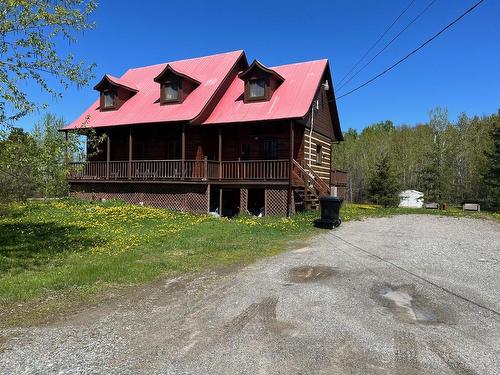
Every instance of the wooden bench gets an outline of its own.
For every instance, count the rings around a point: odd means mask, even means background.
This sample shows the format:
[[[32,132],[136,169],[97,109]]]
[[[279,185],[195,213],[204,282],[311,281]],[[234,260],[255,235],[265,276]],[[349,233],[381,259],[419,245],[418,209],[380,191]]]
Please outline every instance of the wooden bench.
[[[463,211],[475,211],[480,212],[480,204],[470,203],[465,203],[463,206]]]
[[[424,203],[424,208],[427,209],[439,209],[439,204],[434,202],[429,202],[431,203]]]

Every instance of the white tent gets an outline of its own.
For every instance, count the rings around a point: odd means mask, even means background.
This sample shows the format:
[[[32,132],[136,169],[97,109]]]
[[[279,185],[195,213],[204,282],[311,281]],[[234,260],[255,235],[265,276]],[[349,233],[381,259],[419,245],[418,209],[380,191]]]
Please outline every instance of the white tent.
[[[422,208],[424,203],[424,194],[421,192],[414,190],[404,190],[406,191],[402,191],[399,195],[400,199],[399,207],[420,208]]]

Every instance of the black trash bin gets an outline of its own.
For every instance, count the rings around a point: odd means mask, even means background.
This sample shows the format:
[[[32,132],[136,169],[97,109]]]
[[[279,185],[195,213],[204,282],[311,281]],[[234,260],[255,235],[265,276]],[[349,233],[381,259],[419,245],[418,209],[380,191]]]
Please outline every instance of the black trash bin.
[[[320,199],[320,205],[321,217],[314,222],[316,227],[330,229],[334,227],[338,227],[341,223],[340,214],[340,209],[343,199],[338,197],[330,196],[321,196]]]

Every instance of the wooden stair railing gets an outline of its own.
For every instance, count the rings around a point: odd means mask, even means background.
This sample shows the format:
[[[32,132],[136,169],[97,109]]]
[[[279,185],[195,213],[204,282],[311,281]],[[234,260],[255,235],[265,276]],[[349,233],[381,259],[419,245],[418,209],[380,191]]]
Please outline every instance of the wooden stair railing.
[[[317,185],[317,188],[321,196],[322,195],[330,195],[330,187],[315,171],[311,169],[310,172],[314,177],[314,181]]]
[[[304,184],[306,188],[306,190],[310,190],[311,185],[314,189],[314,193],[319,197],[323,195],[330,195],[330,188],[326,182],[316,173],[312,170],[306,170],[300,163],[295,160],[293,160],[294,171],[294,175],[298,177]]]

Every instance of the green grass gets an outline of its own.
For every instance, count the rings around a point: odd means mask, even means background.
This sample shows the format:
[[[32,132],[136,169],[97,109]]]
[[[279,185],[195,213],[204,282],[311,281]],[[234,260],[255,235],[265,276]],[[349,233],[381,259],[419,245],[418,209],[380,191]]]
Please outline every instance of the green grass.
[[[233,219],[220,219],[205,215],[186,214],[116,202],[96,203],[68,199],[48,202],[40,201],[0,206],[0,325],[30,324],[44,321],[61,313],[72,311],[82,305],[99,302],[106,293],[119,291],[128,286],[147,282],[159,277],[178,275],[231,264],[247,264],[261,257],[273,255],[307,239],[310,235],[319,231],[311,225],[317,213],[299,214],[290,219],[274,217],[258,218],[244,216]],[[444,214],[433,210],[385,209],[370,205],[346,205],[342,210],[343,221],[369,217],[409,213]],[[499,214],[474,213],[467,216],[500,219]],[[461,210],[452,209],[443,213],[447,215],[460,216],[465,215]]]
[[[382,217],[398,215],[413,214],[420,214],[444,216],[459,217],[466,217],[480,219],[487,219],[496,221],[500,221],[500,212],[489,212],[491,211],[474,212],[468,211],[464,212],[461,208],[455,207],[450,207],[446,210],[404,208],[398,208],[394,207],[390,208],[384,208],[376,205],[366,204],[347,204],[342,207],[341,212],[341,217],[343,221],[358,220],[370,217]]]

